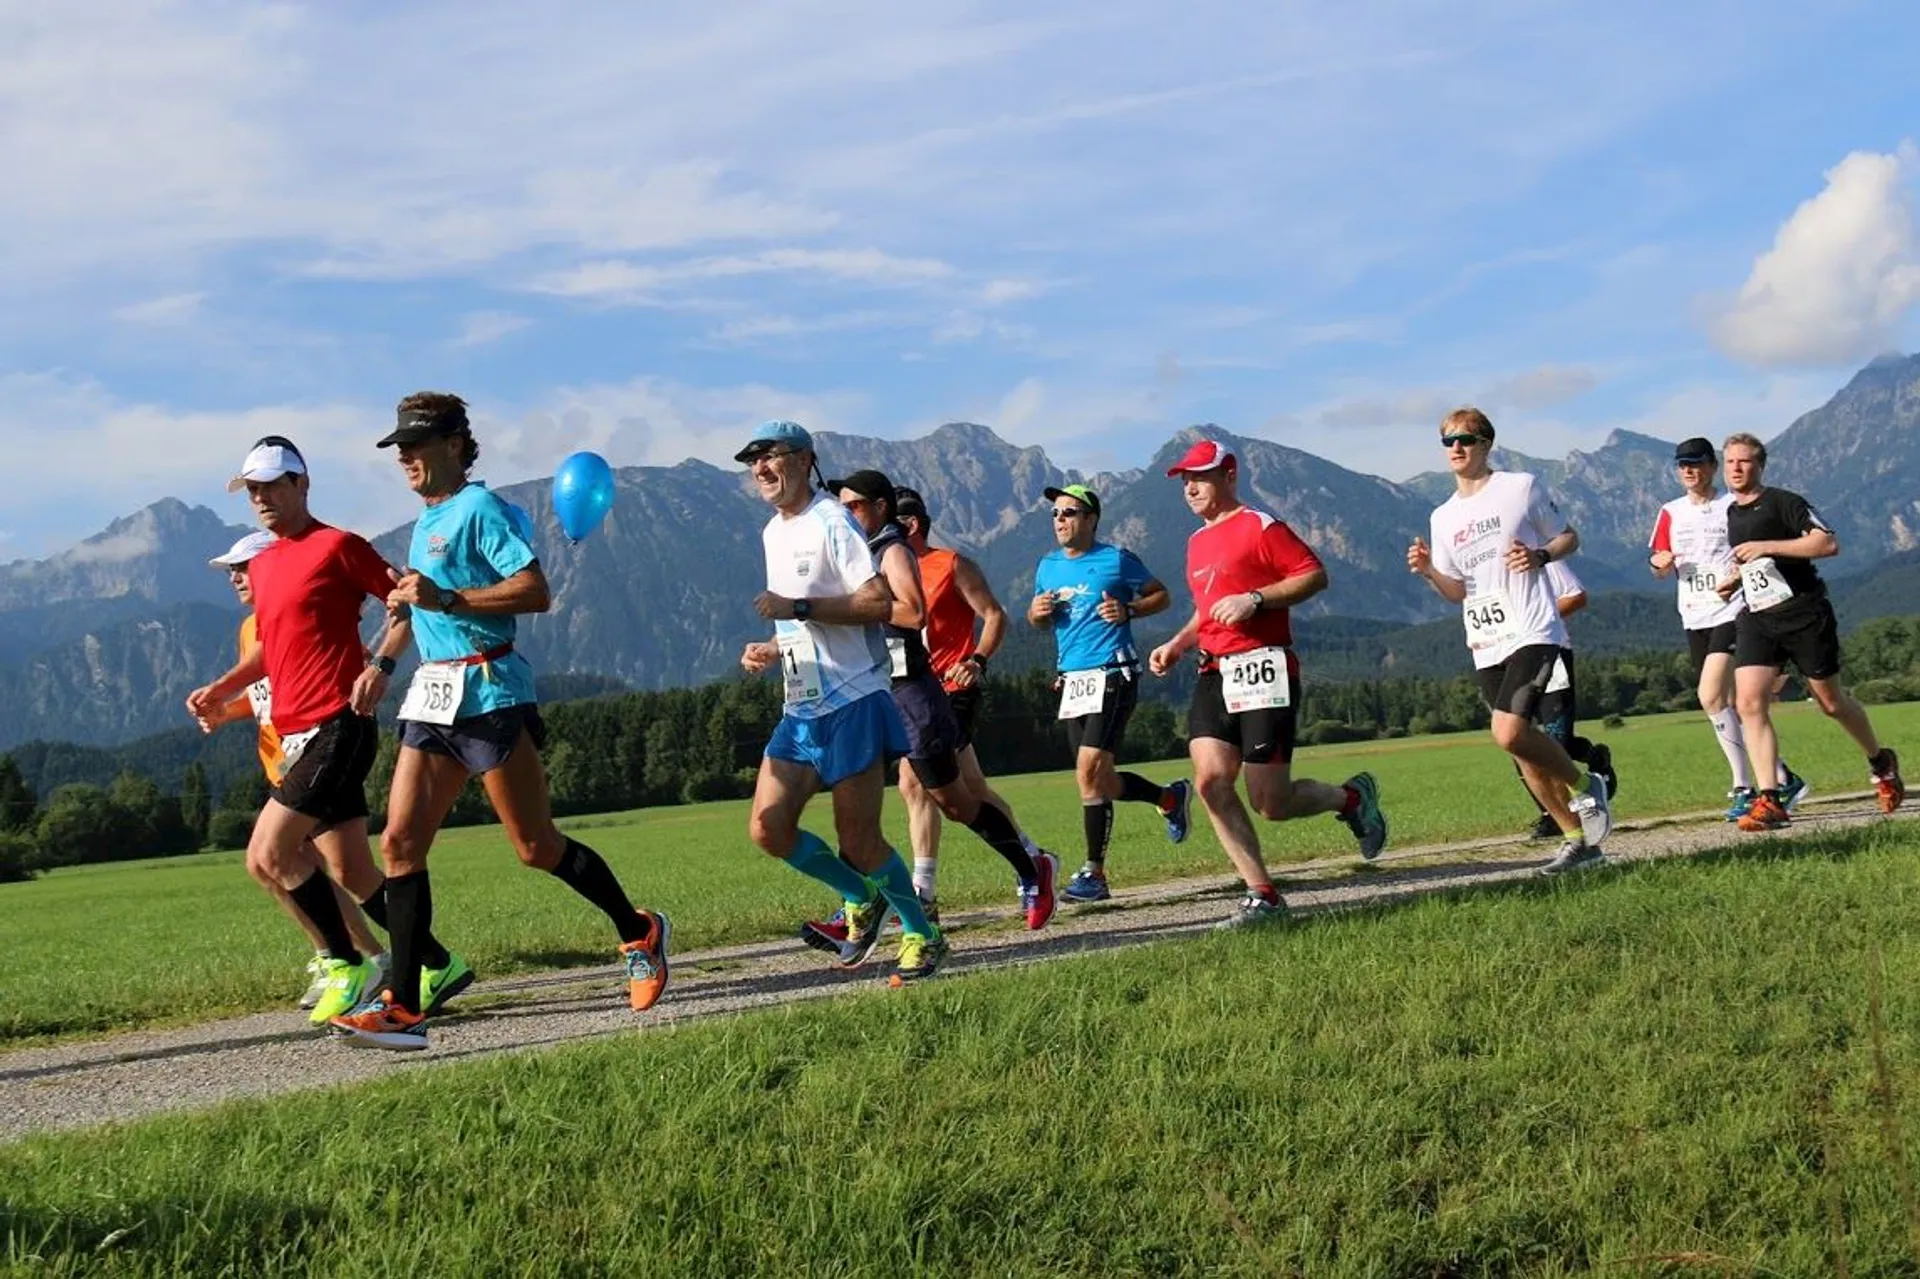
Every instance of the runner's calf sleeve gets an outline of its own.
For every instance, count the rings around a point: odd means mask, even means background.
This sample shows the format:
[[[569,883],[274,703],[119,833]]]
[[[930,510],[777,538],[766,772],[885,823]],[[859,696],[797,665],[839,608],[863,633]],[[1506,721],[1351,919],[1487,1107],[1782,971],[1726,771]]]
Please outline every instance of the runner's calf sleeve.
[[[561,857],[551,873],[604,913],[615,926],[623,943],[644,940],[652,928],[650,919],[637,913],[614,874],[597,852],[567,836]]]
[[[383,886],[387,914],[394,920],[389,932],[391,953],[390,990],[394,1004],[411,1012],[422,1012],[420,989],[423,960],[419,940],[431,928],[432,904],[428,872],[422,870],[411,874],[388,878]]]
[[[1130,772],[1122,772],[1116,775],[1121,785],[1119,799],[1124,802],[1148,803],[1159,807],[1163,804],[1164,788],[1136,773]]]
[[[924,907],[913,885],[911,875],[897,851],[889,848],[887,858],[871,877],[878,886],[881,894],[900,918],[903,931],[929,937],[933,930],[925,914]]]
[[[834,853],[821,837],[803,829],[799,832],[796,846],[785,860],[791,868],[821,883],[850,903],[863,904],[871,898],[873,890],[866,877]]]
[[[387,891],[389,885],[395,881],[389,876],[360,907],[373,923],[389,935],[390,943],[397,942],[389,917],[391,906]],[[452,958],[425,925],[419,925],[420,930],[415,948],[422,964],[430,968],[444,968]]]
[[[304,882],[288,892],[288,897],[316,928],[329,955],[357,966],[364,958],[353,944],[331,882],[321,870],[315,870]]]
[[[968,824],[969,828],[1010,864],[1023,885],[1032,885],[1037,879],[1037,869],[1020,833],[1006,814],[994,805],[982,802],[973,821]]]
[[[378,927],[391,936],[392,930],[388,920],[388,901],[385,888],[391,879],[383,879],[382,884],[366,899],[359,903],[364,914]]]
[[[1114,814],[1113,802],[1109,800],[1100,800],[1091,803],[1083,801],[1083,819],[1087,849],[1086,860],[1097,866],[1104,864],[1110,840]]]

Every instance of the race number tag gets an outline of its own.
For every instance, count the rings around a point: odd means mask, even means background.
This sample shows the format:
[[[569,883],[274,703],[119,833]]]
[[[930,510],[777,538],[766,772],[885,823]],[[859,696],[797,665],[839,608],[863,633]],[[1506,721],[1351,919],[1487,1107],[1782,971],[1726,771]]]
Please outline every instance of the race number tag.
[[[908,674],[908,660],[905,638],[890,636],[885,639],[889,655],[891,678],[898,679],[906,678]]]
[[[1062,677],[1062,694],[1057,719],[1068,720],[1100,713],[1104,707],[1107,673],[1103,668],[1079,671],[1065,672]]]
[[[1462,609],[1463,620],[1470,649],[1478,650],[1509,645],[1518,638],[1518,624],[1512,605],[1503,594],[1493,593],[1470,597],[1463,602]]]
[[[1220,657],[1219,662],[1225,706],[1230,715],[1254,710],[1287,708],[1290,704],[1290,686],[1286,649],[1279,647],[1268,647],[1249,652]]]
[[[1781,576],[1777,565],[1771,556],[1764,556],[1741,565],[1741,575],[1747,607],[1755,612],[1774,607],[1792,598],[1793,590]]]
[[[465,666],[451,663],[423,663],[415,672],[399,712],[400,719],[444,726],[452,724],[459,711],[464,692]]]
[[[1698,565],[1681,565],[1679,572],[1679,602],[1682,613],[1688,616],[1703,616],[1714,612],[1728,603],[1716,593],[1721,580],[1717,569]]]
[[[249,685],[246,692],[254,718],[259,724],[270,726],[272,706],[270,680],[263,678]]]
[[[776,633],[776,642],[781,654],[785,704],[790,705],[809,703],[821,699],[823,692],[817,647],[809,630],[803,625],[796,624],[790,628],[784,627]]]

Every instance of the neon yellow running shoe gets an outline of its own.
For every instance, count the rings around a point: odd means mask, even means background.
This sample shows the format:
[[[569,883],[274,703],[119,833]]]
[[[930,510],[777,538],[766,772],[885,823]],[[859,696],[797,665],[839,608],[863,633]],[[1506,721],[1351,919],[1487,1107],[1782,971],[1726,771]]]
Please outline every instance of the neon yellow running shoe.
[[[326,990],[310,1013],[309,1022],[316,1026],[325,1026],[335,1017],[347,1014],[359,1004],[364,996],[376,993],[371,982],[378,979],[380,968],[371,957],[364,957],[358,965],[329,956],[322,963],[327,985]]]
[[[898,967],[890,982],[896,988],[910,982],[930,977],[936,972],[949,950],[949,945],[942,932],[936,930],[931,936],[915,933],[903,933],[899,954]]]
[[[463,957],[449,950],[449,962],[445,967],[437,969],[422,966],[419,987],[420,1012],[429,1016],[439,1012],[446,1002],[466,990],[475,981],[475,975]]]

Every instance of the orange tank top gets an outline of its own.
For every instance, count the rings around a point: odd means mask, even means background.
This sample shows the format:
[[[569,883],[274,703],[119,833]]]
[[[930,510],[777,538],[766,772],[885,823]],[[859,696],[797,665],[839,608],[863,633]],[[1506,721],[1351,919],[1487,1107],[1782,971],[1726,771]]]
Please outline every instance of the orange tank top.
[[[959,554],[951,549],[929,548],[920,555],[920,568],[927,609],[925,639],[933,670],[944,678],[945,673],[974,651],[976,616],[955,581]]]
[[[280,781],[286,765],[279,735],[272,725],[267,715],[261,713],[262,700],[265,696],[266,681],[264,677],[247,694],[258,728],[257,750],[269,783],[277,785]],[[240,658],[243,662],[261,646],[257,636],[256,616],[250,613],[243,620],[239,629],[238,644]]]

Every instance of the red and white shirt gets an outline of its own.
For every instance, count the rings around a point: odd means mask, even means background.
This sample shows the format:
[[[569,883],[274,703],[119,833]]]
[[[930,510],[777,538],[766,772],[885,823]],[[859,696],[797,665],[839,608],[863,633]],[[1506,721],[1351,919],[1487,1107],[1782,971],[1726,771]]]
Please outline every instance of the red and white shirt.
[[[368,663],[359,628],[362,606],[369,596],[383,603],[392,585],[388,565],[365,539],[317,521],[297,536],[277,538],[250,562],[249,571],[259,638],[272,691],[271,724],[282,739],[305,731],[347,709],[354,683]]]
[[[1737,587],[1730,599],[1722,602],[1716,588],[1730,574],[1738,576],[1728,536],[1728,511],[1734,495],[1726,492],[1701,503],[1688,494],[1662,505],[1649,540],[1649,551],[1672,553],[1677,584],[1677,604],[1686,630],[1708,629],[1735,620],[1745,608],[1744,596]]]
[[[1262,511],[1245,507],[1191,534],[1187,550],[1187,577],[1201,621],[1197,639],[1202,652],[1215,657],[1291,644],[1290,609],[1265,606],[1237,626],[1227,626],[1212,620],[1211,610],[1218,601],[1257,590],[1282,580],[1322,570],[1322,561],[1285,523]]]

